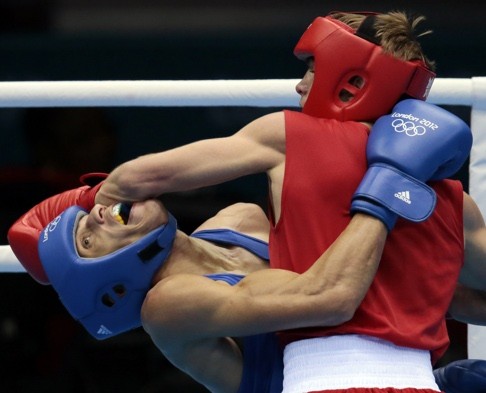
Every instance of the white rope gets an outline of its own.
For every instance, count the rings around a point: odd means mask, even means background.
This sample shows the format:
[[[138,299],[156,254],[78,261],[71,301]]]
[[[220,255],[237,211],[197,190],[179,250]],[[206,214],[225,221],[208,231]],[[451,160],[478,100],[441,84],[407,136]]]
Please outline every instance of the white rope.
[[[0,246],[0,272],[7,273],[14,273],[25,272],[25,270],[20,263],[9,246],[8,245]]]
[[[151,106],[155,107],[234,106],[269,107],[297,107],[299,100],[294,88],[300,79],[275,79],[273,80],[221,80],[145,81],[44,81],[0,82],[0,107],[87,107],[91,106],[110,107],[118,106],[123,107]],[[434,83],[428,101],[437,104],[472,105],[472,80],[464,78],[450,79],[437,78]]]
[[[277,79],[273,80],[196,80],[174,81],[42,81],[0,82],[0,107],[6,108],[37,107],[88,107],[92,106],[107,107],[135,107],[139,106],[166,107],[250,106],[255,107],[297,107],[299,100],[294,88],[300,79]],[[477,86],[473,96],[473,84],[475,79],[461,78],[451,79],[437,78],[430,92],[428,102],[441,105],[462,105],[471,106],[476,96],[486,96],[486,86],[483,92],[477,92]],[[2,245],[0,249],[0,272],[26,272],[8,245]]]
[[[282,107],[298,105],[298,97],[295,91],[295,85],[299,80],[186,80],[182,81],[65,81],[21,82],[0,82],[0,107],[44,107],[103,106],[107,107],[116,106],[152,106],[173,107],[182,106],[186,107],[201,106],[229,106]]]

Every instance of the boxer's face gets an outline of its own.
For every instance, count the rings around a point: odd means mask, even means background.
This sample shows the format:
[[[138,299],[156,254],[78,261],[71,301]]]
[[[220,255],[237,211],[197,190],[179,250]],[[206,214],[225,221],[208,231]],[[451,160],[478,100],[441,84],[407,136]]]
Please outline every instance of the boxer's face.
[[[314,59],[310,57],[307,61],[308,69],[301,81],[296,85],[296,91],[301,97],[299,106],[303,108],[306,102],[314,81]]]
[[[76,245],[79,255],[86,258],[104,256],[134,242],[154,229],[168,222],[168,215],[167,211],[160,201],[152,199],[147,201],[134,203],[126,217],[122,220],[117,213],[118,210],[116,205],[105,206],[98,204],[93,207],[89,214],[80,219],[76,232]]]

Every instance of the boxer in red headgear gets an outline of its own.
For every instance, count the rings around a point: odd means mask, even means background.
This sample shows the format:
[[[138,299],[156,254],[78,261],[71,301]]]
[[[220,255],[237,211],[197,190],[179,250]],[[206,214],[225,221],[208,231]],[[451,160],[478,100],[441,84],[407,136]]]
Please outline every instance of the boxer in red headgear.
[[[486,240],[483,220],[474,202],[465,194],[459,181],[443,180],[455,172],[469,153],[470,139],[461,147],[452,141],[446,149],[440,143],[466,127],[444,111],[424,102],[434,76],[431,65],[421,50],[414,31],[421,19],[407,17],[405,13],[394,12],[383,14],[356,14],[336,13],[316,20],[304,34],[296,49],[296,54],[307,61],[308,71],[297,87],[304,113],[287,110],[268,114],[253,121],[231,136],[200,141],[174,149],[144,156],[123,164],[111,173],[101,191],[103,199],[135,201],[166,193],[193,189],[256,173],[267,173],[270,190],[270,267],[302,273],[309,271],[317,257],[329,247],[350,221],[352,213],[364,212],[378,217],[391,230],[379,269],[370,289],[351,320],[338,326],[288,330],[278,334],[285,346],[284,393],[325,391],[340,392],[438,392],[431,366],[447,349],[448,337],[444,317],[464,263],[461,280],[474,281],[478,288],[486,288],[478,277],[486,275],[480,265],[486,251],[480,244]],[[405,209],[422,204],[428,205],[419,224],[403,220]],[[153,307],[153,319],[147,317],[149,332],[157,337],[157,310]],[[427,194],[432,198],[428,204],[421,196]]]
[[[435,77],[430,65],[417,53],[415,57],[398,59],[395,53],[380,44],[379,23],[384,26],[383,31],[390,29],[373,14],[363,14],[363,21],[356,20],[357,29],[337,19],[341,13],[334,13],[324,17],[316,18],[301,37],[294,50],[294,54],[302,60],[314,59],[314,83],[302,111],[312,116],[338,119],[342,121],[352,120],[371,121],[390,111],[399,100],[407,97],[422,100],[426,99]]]

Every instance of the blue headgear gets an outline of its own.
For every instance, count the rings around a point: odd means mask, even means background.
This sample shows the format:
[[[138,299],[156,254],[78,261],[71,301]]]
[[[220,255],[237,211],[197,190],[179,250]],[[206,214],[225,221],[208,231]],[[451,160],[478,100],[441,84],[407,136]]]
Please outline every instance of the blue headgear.
[[[75,239],[77,224],[80,218],[89,213],[78,206],[71,206],[49,223],[40,236],[38,246],[40,258],[49,280],[58,294],[61,301],[72,316],[81,323],[92,336],[101,340],[141,326],[140,310],[146,294],[149,289],[154,274],[170,254],[178,223],[170,213],[168,223],[157,228],[133,243],[107,255],[96,258],[81,258],[77,251]]]

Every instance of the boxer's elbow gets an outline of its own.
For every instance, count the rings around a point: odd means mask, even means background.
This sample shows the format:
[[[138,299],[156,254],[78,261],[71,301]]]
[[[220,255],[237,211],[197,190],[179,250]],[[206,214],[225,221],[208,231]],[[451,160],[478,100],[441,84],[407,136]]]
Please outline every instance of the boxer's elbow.
[[[170,279],[165,279],[148,291],[141,308],[141,318],[142,326],[147,333],[154,339],[159,338],[160,341],[162,338],[172,336],[177,329],[177,324],[176,315],[174,315],[177,303],[173,303],[173,295],[175,292],[171,289],[173,286]]]
[[[362,297],[355,290],[344,285],[340,285],[333,288],[326,298],[328,314],[329,318],[327,322],[328,325],[339,325],[349,321],[354,317],[355,313],[362,301]]]

